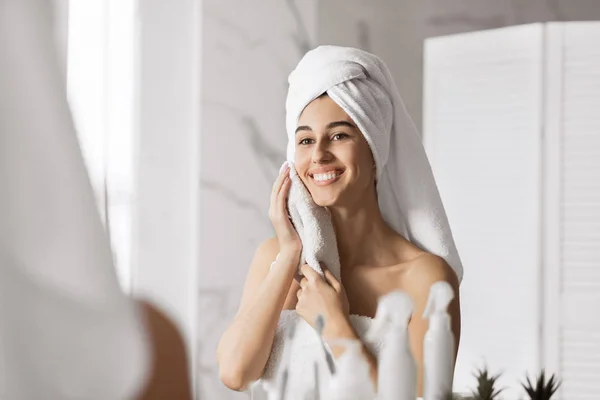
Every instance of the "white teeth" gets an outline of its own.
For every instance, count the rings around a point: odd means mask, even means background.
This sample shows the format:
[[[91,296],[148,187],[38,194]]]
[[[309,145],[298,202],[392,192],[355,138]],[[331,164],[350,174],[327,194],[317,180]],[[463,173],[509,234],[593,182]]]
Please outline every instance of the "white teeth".
[[[331,173],[321,174],[314,174],[313,176],[316,182],[317,181],[325,181],[333,179],[337,176],[338,176],[338,173],[334,172],[329,172]]]

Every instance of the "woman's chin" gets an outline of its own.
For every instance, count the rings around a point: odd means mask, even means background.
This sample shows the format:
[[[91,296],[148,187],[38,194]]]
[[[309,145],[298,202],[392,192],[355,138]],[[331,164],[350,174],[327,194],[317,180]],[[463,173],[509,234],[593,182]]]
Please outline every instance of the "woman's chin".
[[[325,188],[318,188],[310,190],[313,201],[318,205],[322,207],[332,207],[341,205],[346,197],[347,193],[345,190],[338,188],[329,187]]]
[[[336,202],[324,201],[315,201],[316,204],[321,207],[330,207],[336,204],[334,203]]]
[[[330,207],[335,206],[338,202],[338,198],[336,195],[335,197],[313,196],[313,199],[315,203],[319,206],[324,207]]]

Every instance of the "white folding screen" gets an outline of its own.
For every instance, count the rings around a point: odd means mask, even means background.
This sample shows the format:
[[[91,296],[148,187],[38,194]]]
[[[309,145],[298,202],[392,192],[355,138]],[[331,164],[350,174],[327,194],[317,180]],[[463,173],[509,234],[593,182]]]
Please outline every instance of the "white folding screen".
[[[525,371],[537,369],[539,354],[539,277],[540,273],[539,238],[540,143],[541,109],[540,105],[542,52],[542,28],[539,24],[517,28],[439,38],[427,41],[425,52],[425,77],[424,140],[465,268],[465,275],[461,288],[463,326],[454,390],[463,391],[474,384],[472,374],[475,368],[488,366],[492,372],[504,371],[504,382],[515,380]]]
[[[595,398],[600,390],[600,213],[600,23],[554,23],[529,25],[430,39],[425,46],[424,140],[465,266],[465,277],[462,287],[463,332],[454,385],[458,391],[474,385],[473,369],[487,364],[493,372],[504,372],[500,384],[511,388],[505,393],[507,398],[517,398],[519,382],[523,380],[526,372],[537,373],[543,367],[558,374],[564,381],[559,395],[568,400]]]
[[[547,25],[546,108],[546,151],[547,155],[545,181],[547,187],[543,201],[548,203],[544,225],[545,260],[544,267],[546,287],[544,301],[546,307],[544,336],[545,364],[558,371],[564,380],[560,397],[564,399],[597,399],[600,394],[600,23],[556,23]]]

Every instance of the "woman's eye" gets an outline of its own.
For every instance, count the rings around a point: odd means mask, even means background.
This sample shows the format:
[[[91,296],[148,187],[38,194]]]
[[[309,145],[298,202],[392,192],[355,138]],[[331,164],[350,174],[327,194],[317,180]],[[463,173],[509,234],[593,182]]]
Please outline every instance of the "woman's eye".
[[[305,139],[301,139],[299,142],[300,145],[307,145],[311,143],[311,139],[307,138],[303,138]]]
[[[341,140],[346,138],[350,136],[349,135],[345,133],[338,133],[333,136],[333,140]]]

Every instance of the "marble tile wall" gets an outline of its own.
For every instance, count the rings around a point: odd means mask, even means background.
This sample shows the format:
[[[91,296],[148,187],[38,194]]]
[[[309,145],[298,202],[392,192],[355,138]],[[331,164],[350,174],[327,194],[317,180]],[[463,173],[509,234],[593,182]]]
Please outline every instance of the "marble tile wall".
[[[315,44],[316,0],[265,0],[249,2],[244,0],[205,0],[203,4],[202,46],[201,141],[201,229],[198,364],[200,378],[198,383],[200,399],[212,399],[229,400],[248,396],[227,390],[219,381],[215,353],[219,337],[236,312],[245,276],[255,250],[260,243],[273,235],[267,215],[271,188],[285,156],[286,137],[285,126],[285,99],[287,91],[287,76],[304,53]]]

